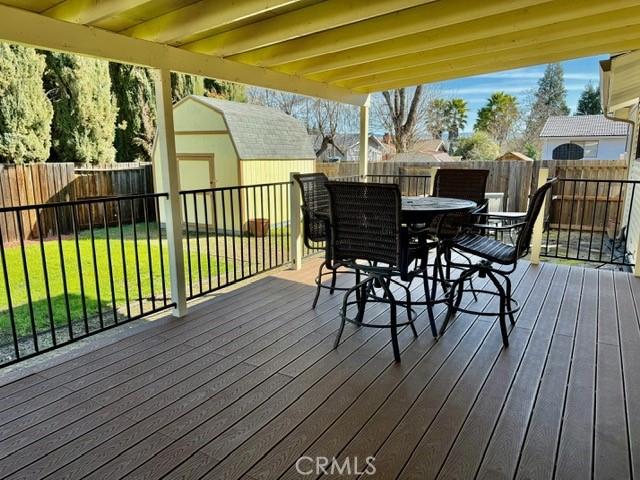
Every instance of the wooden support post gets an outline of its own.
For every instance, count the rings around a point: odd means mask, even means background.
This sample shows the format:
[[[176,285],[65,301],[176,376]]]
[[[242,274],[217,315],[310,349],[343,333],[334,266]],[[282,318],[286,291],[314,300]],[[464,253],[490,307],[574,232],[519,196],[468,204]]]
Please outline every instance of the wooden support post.
[[[433,193],[435,184],[434,180],[438,170],[439,170],[439,167],[432,167],[430,170],[429,186],[428,193],[429,196],[433,196]]]
[[[543,235],[546,204],[546,197],[542,205],[540,213],[534,225],[531,241],[531,256],[530,260],[532,264],[537,265],[540,263],[540,258],[542,239]],[[541,167],[539,170],[537,188],[539,188],[547,182],[549,174],[549,169],[545,167]]]
[[[368,98],[365,105],[360,106],[360,124],[359,155],[359,175],[361,181],[366,181],[368,173],[368,149],[369,127],[369,101]]]
[[[634,260],[635,264],[633,268],[633,275],[640,278],[640,234],[639,237],[637,241],[636,248],[634,254]],[[629,206],[631,207],[629,208],[633,208],[633,204]]]
[[[301,210],[301,193],[299,185],[294,179],[294,175],[299,174],[296,172],[290,172],[290,223],[289,227],[290,231],[291,259],[291,269],[298,270],[302,268],[302,252],[303,248],[302,235]]]
[[[162,190],[168,193],[168,199],[164,200],[165,225],[167,240],[170,275],[171,299],[175,305],[173,315],[180,318],[187,313],[184,261],[182,237],[182,216],[179,192],[180,188],[178,163],[176,158],[175,137],[171,96],[171,86],[170,71],[166,69],[156,69],[155,74],[155,82],[157,117],[157,143],[160,155],[160,167],[162,180]]]

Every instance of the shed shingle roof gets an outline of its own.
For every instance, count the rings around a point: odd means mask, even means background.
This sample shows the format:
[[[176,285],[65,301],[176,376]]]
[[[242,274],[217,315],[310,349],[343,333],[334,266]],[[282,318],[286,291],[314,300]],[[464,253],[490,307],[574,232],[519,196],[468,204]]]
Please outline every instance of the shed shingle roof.
[[[201,96],[191,96],[189,97],[212,108],[223,115],[236,148],[240,160],[263,159],[316,159],[315,153],[305,127],[302,122],[286,114],[271,108],[257,105],[236,102]]]
[[[601,115],[582,115],[580,116],[552,116],[548,118],[540,134],[540,137],[591,137],[614,136],[627,136],[628,124],[611,120]]]

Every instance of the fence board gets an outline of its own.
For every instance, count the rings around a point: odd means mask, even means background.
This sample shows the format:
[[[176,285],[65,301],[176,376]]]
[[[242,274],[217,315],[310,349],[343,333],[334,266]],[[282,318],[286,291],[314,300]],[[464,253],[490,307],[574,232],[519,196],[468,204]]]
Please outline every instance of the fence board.
[[[151,165],[134,163],[120,164],[107,167],[76,167],[71,163],[45,163],[43,164],[11,165],[0,165],[0,207],[53,203],[97,197],[143,193],[152,193],[153,189]],[[19,240],[16,213],[1,213],[0,218],[0,231],[5,242],[14,242]],[[37,219],[35,210],[28,210],[20,213],[23,226],[23,235],[26,240],[38,238]],[[132,211],[130,202],[123,202],[123,217],[127,220],[143,221],[145,202],[136,200]],[[46,209],[41,216],[42,229],[45,236],[56,234],[55,219],[52,209]],[[73,220],[69,209],[59,209],[61,234],[70,234],[73,230]],[[84,205],[77,208],[76,217],[79,228],[86,228],[89,223],[90,209]],[[117,223],[117,210],[111,201],[107,209],[107,222],[111,224]],[[101,208],[94,208],[92,220],[95,224],[104,222],[104,216]],[[155,213],[149,204],[148,216],[151,221],[155,220]]]

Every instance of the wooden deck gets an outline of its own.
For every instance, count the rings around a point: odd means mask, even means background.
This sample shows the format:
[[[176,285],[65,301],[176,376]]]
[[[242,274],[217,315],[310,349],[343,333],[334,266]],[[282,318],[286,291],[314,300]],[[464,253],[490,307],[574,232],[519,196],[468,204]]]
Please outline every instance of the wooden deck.
[[[315,312],[310,309],[315,262],[299,272],[285,272],[261,280],[194,307],[187,319],[165,321],[84,355],[68,354],[54,365],[0,386],[0,478],[73,478],[94,479],[141,478],[236,479],[317,478],[296,473],[295,464],[300,457],[335,457],[340,467],[348,458],[352,475],[366,468],[365,457],[373,456],[377,479],[484,478],[629,478],[640,471],[640,337],[638,309],[640,282],[627,274],[546,264],[535,268],[523,261],[513,277],[517,286],[515,296],[523,305],[507,349],[503,349],[494,317],[459,316],[438,343],[431,338],[422,308],[417,323],[421,335],[415,340],[407,329],[401,335],[402,363],[394,364],[387,330],[347,326],[341,347],[333,351],[340,295],[323,295]],[[368,308],[368,320],[383,321],[386,311],[379,305]],[[305,472],[314,467],[308,458],[298,463]],[[479,298],[481,308],[494,308],[488,298]]]

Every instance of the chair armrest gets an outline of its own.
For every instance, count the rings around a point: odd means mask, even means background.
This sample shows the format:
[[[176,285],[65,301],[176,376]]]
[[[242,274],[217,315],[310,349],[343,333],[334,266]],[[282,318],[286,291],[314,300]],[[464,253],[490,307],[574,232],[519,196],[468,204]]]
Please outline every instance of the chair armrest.
[[[499,231],[505,231],[518,229],[523,227],[527,222],[520,222],[514,224],[499,226],[500,225],[482,224],[466,224],[463,226],[467,228],[478,229],[490,230]]]

